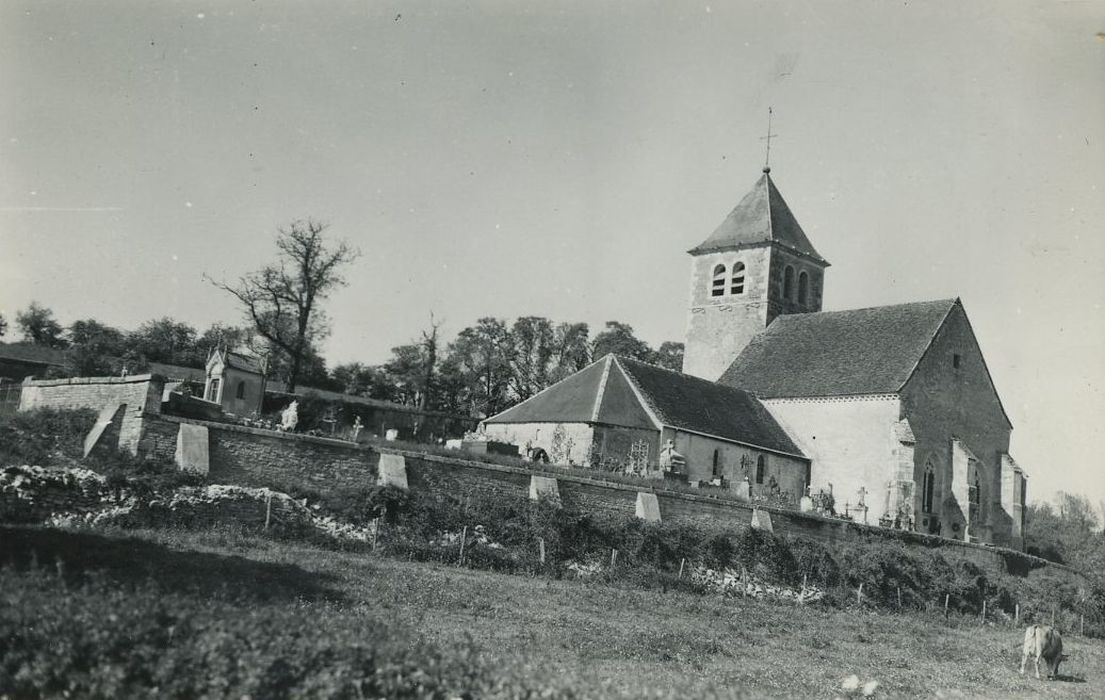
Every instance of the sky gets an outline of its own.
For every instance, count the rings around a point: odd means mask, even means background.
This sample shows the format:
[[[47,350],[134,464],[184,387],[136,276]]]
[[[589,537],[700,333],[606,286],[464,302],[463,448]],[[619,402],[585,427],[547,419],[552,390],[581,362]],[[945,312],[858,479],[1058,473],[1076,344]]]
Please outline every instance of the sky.
[[[1105,8],[1103,2],[562,2],[65,2],[5,0],[0,8],[0,311],[9,321],[33,299],[51,308],[63,323],[88,316],[125,329],[164,315],[204,327],[243,320],[231,299],[204,279],[234,279],[273,260],[275,231],[295,219],[314,217],[364,253],[325,307],[334,329],[323,350],[328,361],[378,363],[429,325],[431,311],[449,337],[482,317],[545,316],[555,321],[623,321],[652,344],[682,339],[688,309],[689,249],[709,235],[761,174],[768,107],[774,108],[771,175],[815,247],[832,263],[825,282],[825,310],[961,297],[1013,425],[1012,452],[1030,476],[1030,501],[1074,491],[1105,505]]]

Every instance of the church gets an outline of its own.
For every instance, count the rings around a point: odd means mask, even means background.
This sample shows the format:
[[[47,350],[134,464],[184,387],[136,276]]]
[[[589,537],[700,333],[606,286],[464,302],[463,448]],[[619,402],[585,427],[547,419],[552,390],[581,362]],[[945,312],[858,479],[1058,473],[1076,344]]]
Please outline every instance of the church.
[[[541,449],[555,462],[669,478],[674,474],[706,488],[730,488],[755,501],[796,506],[803,494],[832,495],[835,511],[869,524],[899,527],[950,538],[1023,549],[1026,475],[1009,453],[1011,426],[959,298],[841,311],[821,311],[828,264],[807,237],[764,166],[762,176],[710,236],[687,252],[691,257],[690,290],[682,373],[611,355],[482,423],[489,437]]]

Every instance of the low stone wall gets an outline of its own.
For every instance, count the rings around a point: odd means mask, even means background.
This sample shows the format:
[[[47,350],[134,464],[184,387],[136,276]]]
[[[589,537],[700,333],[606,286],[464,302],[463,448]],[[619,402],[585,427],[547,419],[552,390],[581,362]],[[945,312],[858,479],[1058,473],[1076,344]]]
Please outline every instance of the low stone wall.
[[[585,511],[634,516],[638,492],[656,493],[663,523],[692,524],[710,529],[741,530],[750,527],[755,509],[769,515],[774,532],[782,535],[815,539],[830,545],[861,541],[898,540],[911,547],[939,548],[969,560],[988,570],[1024,574],[1049,562],[1012,550],[976,545],[920,534],[886,529],[804,513],[680,491],[665,490],[658,485],[604,481],[600,472],[574,474],[483,462],[457,457],[383,448],[384,452],[400,454],[405,458],[409,489],[443,491],[462,499],[497,492],[521,498],[529,498],[530,478],[535,474],[556,478],[563,503]],[[207,425],[210,438],[210,482],[284,489],[292,485],[323,493],[375,485],[380,449],[342,441],[210,422],[199,422],[164,415],[146,417],[145,444],[157,455],[172,460],[180,423]]]
[[[230,483],[250,486],[284,488],[293,485],[325,493],[341,489],[374,485],[379,454],[371,448],[333,439],[285,433],[215,422],[190,420],[172,416],[146,416],[144,439],[144,450],[168,461],[174,458],[180,424],[184,423],[207,426],[209,436],[209,467],[208,480],[212,483]]]
[[[87,377],[66,379],[44,380],[25,379],[22,385],[19,406],[20,411],[42,408],[68,409],[89,408],[98,412],[109,406],[122,404],[127,407],[121,423],[118,427],[118,448],[133,453],[139,452],[145,414],[159,414],[164,381],[159,375],[144,374],[125,377]]]

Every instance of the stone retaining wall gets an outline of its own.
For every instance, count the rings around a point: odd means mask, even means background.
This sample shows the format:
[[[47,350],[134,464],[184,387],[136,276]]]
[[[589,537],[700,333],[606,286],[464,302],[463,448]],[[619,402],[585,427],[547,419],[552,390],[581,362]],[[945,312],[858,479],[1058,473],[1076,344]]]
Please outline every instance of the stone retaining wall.
[[[71,409],[88,408],[98,412],[107,407],[115,405],[126,405],[126,410],[121,423],[118,427],[118,448],[134,454],[139,452],[145,414],[159,414],[164,381],[159,375],[144,374],[125,377],[89,377],[47,380],[25,379],[22,385],[19,410],[24,411],[39,408]]]
[[[799,512],[667,489],[649,484],[637,485],[603,480],[601,473],[574,474],[483,462],[457,457],[383,448],[385,452],[401,454],[405,457],[409,487],[414,490],[430,489],[447,492],[459,498],[497,492],[528,499],[531,475],[537,474],[557,479],[561,501],[580,510],[634,516],[638,491],[657,493],[662,522],[738,531],[751,526],[753,510],[768,513],[775,534],[811,538],[829,544],[859,541],[898,540],[911,547],[940,547],[951,554],[968,559],[989,570],[1023,574],[1048,562],[1016,551],[970,544],[914,533],[891,530]],[[292,485],[322,493],[375,485],[380,449],[342,441],[217,423],[192,421],[170,416],[146,416],[146,443],[157,456],[173,458],[180,423],[206,424],[210,437],[210,482],[286,489]]]

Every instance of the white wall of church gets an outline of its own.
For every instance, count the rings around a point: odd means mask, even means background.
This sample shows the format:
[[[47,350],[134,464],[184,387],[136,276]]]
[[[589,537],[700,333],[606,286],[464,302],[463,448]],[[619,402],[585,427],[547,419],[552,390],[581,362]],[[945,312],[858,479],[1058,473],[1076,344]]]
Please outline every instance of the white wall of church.
[[[490,439],[517,445],[524,456],[527,446],[544,449],[553,463],[569,465],[574,464],[588,464],[595,430],[587,423],[492,423],[484,425],[484,432]]]
[[[812,459],[811,491],[829,490],[831,484],[838,512],[843,513],[846,503],[854,508],[861,499],[860,488],[867,490],[862,497],[868,508],[866,515],[868,524],[876,524],[883,515],[894,517],[895,513],[887,513],[887,484],[896,477],[898,444],[895,427],[901,415],[898,397],[890,395],[852,397],[796,399],[766,399],[761,401],[806,455]],[[861,523],[864,516],[862,512],[851,513]]]

